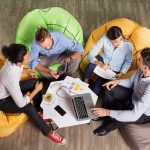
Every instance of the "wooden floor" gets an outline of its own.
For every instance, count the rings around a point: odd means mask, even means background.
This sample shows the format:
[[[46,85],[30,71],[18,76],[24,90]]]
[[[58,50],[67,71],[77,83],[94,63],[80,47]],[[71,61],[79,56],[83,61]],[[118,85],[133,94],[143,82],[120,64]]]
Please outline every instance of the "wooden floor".
[[[45,8],[49,7],[58,6],[66,9],[67,10],[78,19],[83,29],[86,41],[92,30],[110,20],[121,17],[125,17],[133,20],[149,28],[150,28],[150,0],[4,0],[0,0],[0,46],[9,44],[14,41],[17,26],[22,17],[29,11],[35,8]],[[28,121],[18,129],[15,133],[8,137],[0,139],[0,150],[127,150],[131,149],[126,145],[119,132],[120,131],[115,131],[104,137],[98,137],[94,136],[92,132],[99,124],[99,123],[92,122],[90,125],[84,125],[71,127],[57,130],[62,134],[69,139],[69,143],[64,146],[60,146],[51,141],[44,137],[40,131],[29,121]]]

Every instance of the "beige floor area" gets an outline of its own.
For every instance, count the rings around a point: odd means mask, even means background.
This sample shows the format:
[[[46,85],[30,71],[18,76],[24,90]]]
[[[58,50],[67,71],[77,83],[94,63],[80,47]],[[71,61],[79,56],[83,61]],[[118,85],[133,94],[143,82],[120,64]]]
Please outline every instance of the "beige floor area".
[[[133,20],[149,28],[150,28],[150,0],[0,0],[0,47],[3,45],[7,45],[15,41],[15,35],[18,24],[23,16],[29,11],[36,8],[44,8],[58,6],[63,8],[69,11],[80,23],[83,29],[84,33],[85,41],[87,40],[92,30],[110,20],[121,17],[125,17]],[[104,137],[98,137],[94,136],[92,132],[99,124],[99,123],[92,122],[90,125],[83,125],[59,129],[58,128],[58,132],[62,134],[69,139],[69,143],[67,145],[63,146],[58,145],[44,137],[40,131],[29,121],[28,121],[18,129],[15,133],[8,137],[0,138],[0,150],[129,150],[130,148],[126,144],[122,138],[119,131],[117,130]]]

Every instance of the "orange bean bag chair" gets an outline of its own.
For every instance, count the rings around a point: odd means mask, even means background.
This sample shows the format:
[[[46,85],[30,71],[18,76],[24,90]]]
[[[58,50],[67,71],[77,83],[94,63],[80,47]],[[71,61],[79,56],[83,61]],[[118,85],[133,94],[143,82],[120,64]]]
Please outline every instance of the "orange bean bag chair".
[[[87,58],[87,55],[91,48],[93,48],[96,43],[108,30],[111,26],[117,26],[121,28],[123,32],[124,37],[130,41],[133,45],[134,48],[133,53],[133,57],[132,64],[129,70],[126,75],[125,75],[121,78],[126,78],[132,75],[135,70],[137,69],[138,65],[138,60],[140,55],[140,51],[144,48],[146,47],[150,47],[150,41],[149,43],[150,35],[150,30],[143,26],[142,26],[135,22],[131,20],[124,18],[119,18],[106,23],[98,28],[92,32],[86,44],[84,54],[81,60],[80,65],[81,70],[84,72],[89,62]],[[101,49],[100,52],[102,51]]]
[[[17,114],[6,114],[0,111],[0,137],[4,137],[9,135],[13,133],[15,130],[16,132],[16,129],[28,119],[27,115],[23,113]],[[0,70],[3,65],[5,61],[5,58],[4,57],[0,55]],[[24,76],[23,74],[21,80],[23,80],[29,77],[27,76],[29,75],[24,74]]]
[[[143,48],[150,47],[150,30],[147,28],[142,26],[135,22],[125,18],[120,18],[111,21],[101,26],[92,32],[85,47],[85,52],[82,58],[80,65],[81,70],[84,72],[89,62],[88,63],[87,55],[89,51],[96,43],[102,36],[102,35],[106,33],[108,29],[112,26],[117,26],[121,28],[123,32],[124,37],[128,39],[133,44],[134,48],[133,55],[133,59],[132,64],[129,70],[126,75],[123,76],[123,78],[126,78],[132,75],[139,65],[138,62],[138,60],[140,56],[140,52]],[[145,150],[146,149],[150,149],[150,137],[149,139],[150,131],[150,122],[141,125],[131,124],[121,128],[121,132],[123,136],[126,141],[130,146],[132,149],[136,149],[141,150],[141,149]]]

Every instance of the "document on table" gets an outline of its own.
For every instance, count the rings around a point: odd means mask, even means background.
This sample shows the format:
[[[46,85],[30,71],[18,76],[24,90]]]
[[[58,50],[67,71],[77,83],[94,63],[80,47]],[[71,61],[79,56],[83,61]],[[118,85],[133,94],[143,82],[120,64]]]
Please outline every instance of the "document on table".
[[[69,94],[73,95],[74,94],[80,94],[85,93],[89,85],[89,84],[83,82],[78,78],[73,78],[69,76],[67,76],[62,83],[62,85],[65,89],[66,87],[66,92]]]
[[[95,73],[99,76],[106,79],[115,80],[116,78],[115,77],[116,73],[109,69],[105,70],[100,67],[101,66],[96,66],[95,70],[94,68],[94,73]]]

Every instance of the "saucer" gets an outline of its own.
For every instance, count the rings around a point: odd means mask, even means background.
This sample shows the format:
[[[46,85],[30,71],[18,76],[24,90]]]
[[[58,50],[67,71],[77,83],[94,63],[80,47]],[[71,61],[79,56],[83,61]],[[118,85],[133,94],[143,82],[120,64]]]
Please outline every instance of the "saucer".
[[[55,98],[53,94],[51,93],[47,93],[44,95],[43,96],[43,103],[48,105],[52,104],[55,100]],[[52,95],[52,98],[50,102],[49,103],[46,99],[45,101],[45,98],[46,94],[50,94]]]

